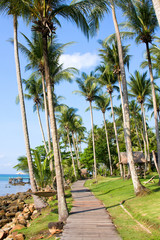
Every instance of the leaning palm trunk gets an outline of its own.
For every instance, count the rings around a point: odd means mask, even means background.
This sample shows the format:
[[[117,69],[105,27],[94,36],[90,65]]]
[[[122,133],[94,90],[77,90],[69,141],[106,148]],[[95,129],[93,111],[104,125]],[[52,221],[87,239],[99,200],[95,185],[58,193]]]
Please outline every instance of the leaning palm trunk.
[[[53,144],[54,158],[55,167],[56,177],[57,188],[58,202],[58,206],[59,220],[61,221],[65,221],[68,216],[68,212],[65,198],[64,189],[62,172],[59,154],[58,141],[57,129],[56,124],[55,114],[53,100],[52,92],[52,88],[51,84],[49,68],[48,56],[48,52],[47,45],[48,47],[47,40],[47,35],[43,34],[42,33],[43,45],[43,53],[45,69],[45,74],[46,86],[47,90],[48,104],[50,120],[51,132]]]
[[[43,129],[41,120],[39,110],[38,104],[36,104],[37,112],[39,122],[41,131],[44,144],[45,150],[46,150],[46,154],[48,154],[48,151],[45,138]]]
[[[94,162],[94,176],[96,180],[97,177],[97,173],[96,158],[95,146],[94,131],[93,120],[92,105],[91,101],[89,101],[90,105],[91,120],[92,132],[92,136],[93,148]]]
[[[52,151],[51,138],[50,132],[49,119],[48,107],[47,102],[46,90],[44,78],[44,74],[42,73],[41,72],[42,80],[43,92],[44,102],[45,116],[46,120],[47,132],[48,141],[49,151],[50,152]],[[50,171],[53,172],[53,161],[51,157],[50,160]]]
[[[158,0],[152,0],[155,11],[159,25],[160,27],[160,1]]]
[[[160,170],[160,146],[159,131],[158,121],[157,110],[156,97],[154,83],[153,75],[152,71],[152,67],[150,54],[149,45],[150,44],[146,43],[146,49],[147,51],[148,63],[150,76],[152,91],[153,104],[154,112],[155,125],[156,133],[157,146],[158,160],[158,167]],[[160,175],[159,177],[159,186],[160,184]]]
[[[134,163],[133,159],[132,148],[131,140],[130,125],[129,109],[128,100],[128,96],[126,79],[124,66],[123,59],[123,53],[120,35],[119,29],[115,13],[115,9],[113,1],[111,5],[112,9],[113,21],[114,23],[117,41],[118,47],[119,60],[120,64],[121,73],[123,90],[124,109],[124,119],[125,117],[124,126],[125,124],[124,128],[125,132],[124,131],[126,147],[128,161],[131,173],[132,180],[134,188],[135,193],[136,195],[140,194],[143,190],[144,188],[141,184],[138,178]]]
[[[29,172],[31,187],[32,191],[36,193],[37,189],[34,179],[34,175],[33,170],[31,153],[30,148],[29,136],[28,131],[26,114],[24,101],[22,85],[21,78],[20,66],[19,59],[18,51],[17,28],[17,16],[14,16],[14,47],[15,59],[16,69],[17,79],[18,89],[19,99],[20,103],[22,120],[24,136],[25,140],[26,151],[28,164]],[[42,199],[35,195],[33,195],[35,207],[37,208],[41,208],[46,207],[46,204]]]
[[[74,157],[73,156],[71,144],[69,134],[69,130],[67,127],[67,136],[70,150],[72,160],[72,164],[74,172],[75,178],[77,178],[77,175],[75,166]]]
[[[108,152],[109,159],[110,171],[110,172],[111,177],[113,173],[112,168],[112,164],[110,150],[109,142],[108,137],[108,133],[106,123],[105,116],[105,112],[102,112],[103,116],[105,129],[106,137]]]
[[[118,158],[120,166],[120,174],[122,178],[123,176],[123,171],[121,162],[120,157],[120,153],[119,146],[118,137],[116,125],[114,114],[113,106],[112,99],[112,94],[110,93],[109,92],[110,96],[110,101],[112,114],[113,120],[114,129],[115,133],[116,141],[117,148]]]
[[[78,141],[77,134],[75,134],[76,136],[76,144],[77,148],[76,148],[78,159],[78,166],[80,170],[81,166],[80,168],[79,155],[79,150]]]

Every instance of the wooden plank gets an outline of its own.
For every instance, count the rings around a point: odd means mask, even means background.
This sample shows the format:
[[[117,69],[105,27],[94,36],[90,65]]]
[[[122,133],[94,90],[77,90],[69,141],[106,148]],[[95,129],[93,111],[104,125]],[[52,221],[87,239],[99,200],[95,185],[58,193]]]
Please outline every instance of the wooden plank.
[[[61,240],[110,240],[108,239],[117,240],[122,240],[118,233],[110,217],[101,201],[95,198],[95,197],[88,189],[84,187],[84,180],[80,180],[82,181],[78,181],[72,185],[72,195],[74,200],[72,209],[67,221],[66,225],[64,226],[64,230],[62,234]]]

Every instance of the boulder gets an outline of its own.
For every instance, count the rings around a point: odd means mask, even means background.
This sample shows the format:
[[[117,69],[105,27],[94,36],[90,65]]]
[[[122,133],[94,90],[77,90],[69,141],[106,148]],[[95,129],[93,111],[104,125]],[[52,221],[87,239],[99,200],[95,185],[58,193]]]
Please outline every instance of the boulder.
[[[31,218],[32,220],[37,218],[42,214],[36,210],[34,210],[33,215],[32,213]]]
[[[2,240],[6,237],[5,232],[4,230],[0,229],[0,240]]]
[[[1,219],[0,222],[0,228],[4,226],[6,223],[10,222],[10,220],[8,219]]]
[[[35,209],[35,208],[34,204],[30,204],[29,207],[30,212],[33,213]]]
[[[10,235],[6,238],[4,239],[6,240],[13,240],[13,237],[14,236]]]
[[[5,213],[4,209],[2,210],[0,210],[0,217],[1,219],[4,215],[5,217]]]
[[[24,225],[18,224],[16,224],[10,231],[11,234],[13,231],[20,230],[24,228]]]
[[[31,213],[29,211],[28,213],[24,213],[23,215],[25,220],[30,220]]]
[[[7,210],[10,212],[17,212],[19,210],[17,204],[15,206],[11,205],[10,206]]]
[[[11,218],[15,217],[15,212],[6,212],[6,214],[5,214],[7,218]]]
[[[19,234],[15,233],[17,234],[12,234],[13,238],[13,240],[24,240],[25,239],[23,234],[19,233],[21,234]]]

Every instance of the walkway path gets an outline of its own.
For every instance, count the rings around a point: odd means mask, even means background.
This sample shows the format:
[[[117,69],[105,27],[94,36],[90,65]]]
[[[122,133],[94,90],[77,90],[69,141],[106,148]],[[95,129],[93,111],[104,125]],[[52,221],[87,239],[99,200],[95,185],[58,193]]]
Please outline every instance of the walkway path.
[[[75,182],[72,186],[72,195],[74,200],[72,209],[67,221],[66,225],[64,226],[64,230],[62,235],[61,240],[121,240],[121,238],[118,234],[114,225],[103,204],[97,199],[95,197],[88,189],[83,186],[85,182],[84,180]]]

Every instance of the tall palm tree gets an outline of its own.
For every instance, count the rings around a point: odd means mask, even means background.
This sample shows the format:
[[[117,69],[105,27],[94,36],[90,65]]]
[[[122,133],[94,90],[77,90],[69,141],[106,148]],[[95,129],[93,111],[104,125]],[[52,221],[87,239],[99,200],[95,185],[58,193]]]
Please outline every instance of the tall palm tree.
[[[99,55],[103,60],[103,61],[107,62],[108,65],[109,63],[111,70],[112,68],[113,73],[117,75],[118,82],[119,84],[119,88],[121,99],[123,115],[124,115],[124,109],[123,96],[121,84],[121,73],[119,61],[118,48],[117,41],[114,37],[111,47],[106,41],[100,42],[102,46],[102,49],[99,50],[100,54]],[[131,56],[129,55],[128,54],[129,45],[125,46],[122,46],[123,54],[123,59],[124,65],[126,65],[129,70],[129,63]]]
[[[129,105],[131,117],[134,119],[134,124],[136,132],[137,137],[139,144],[139,148],[140,146],[141,151],[143,151],[140,138],[139,135],[138,127],[139,125],[138,119],[140,119],[139,115],[140,109],[140,108],[137,103],[138,102],[133,100],[129,103],[131,104]]]
[[[85,18],[88,14],[89,9],[92,9],[92,6],[86,1],[77,1],[79,2],[72,1],[70,5],[66,4],[66,2],[61,0],[53,1],[49,1],[43,0],[41,1],[37,0],[33,0],[30,5],[30,9],[32,20],[34,24],[32,30],[42,33],[43,48],[43,52],[45,71],[46,89],[47,87],[48,105],[51,125],[52,139],[53,141],[54,157],[56,169],[56,175],[58,194],[58,200],[59,220],[65,220],[68,215],[64,193],[62,174],[60,163],[60,160],[58,148],[58,143],[57,130],[54,112],[52,97],[52,89],[50,73],[49,65],[48,50],[47,45],[48,47],[48,40],[51,35],[55,34],[56,26],[60,26],[60,22],[57,16],[64,18],[73,22],[83,31],[86,36],[88,36],[88,25]],[[100,2],[98,1],[92,1],[94,7],[94,2]],[[88,5],[88,8],[85,7]]]
[[[75,119],[75,114],[77,110],[77,109],[67,107],[65,108],[61,111],[61,114],[59,118],[58,117],[58,121],[61,129],[63,126],[66,129],[68,141],[69,146],[72,160],[72,164],[74,172],[75,178],[77,178],[77,175],[75,163],[73,155],[71,143],[70,138],[70,133],[73,121],[74,117]],[[73,135],[72,137],[72,138],[74,142]]]
[[[110,98],[105,94],[107,93],[102,93],[104,94],[99,95],[99,99],[97,99],[96,98],[95,103],[97,107],[97,110],[101,110],[101,111],[103,115],[104,125],[105,127],[106,137],[108,152],[109,159],[110,171],[110,175],[114,174],[113,173],[112,167],[112,163],[110,149],[108,135],[107,126],[105,117],[105,113],[107,109],[108,108],[110,103]]]
[[[157,113],[159,120],[160,123],[160,97],[157,91],[156,93],[156,99],[157,109]],[[149,98],[147,98],[147,103],[146,104],[148,112],[149,110],[153,110],[153,103],[152,96],[149,96]],[[154,113],[153,111],[151,115],[155,114]]]
[[[36,80],[35,75],[31,75],[31,76],[28,80],[24,80],[23,78],[23,82],[25,85],[25,89],[28,90],[28,94],[24,94],[25,98],[29,100],[32,99],[34,103],[33,110],[38,112],[37,113],[39,122],[41,131],[44,144],[46,152],[47,155],[48,153],[48,151],[45,138],[44,132],[43,128],[39,111],[39,108],[43,108],[43,97],[42,84],[41,79],[37,79]]]
[[[135,167],[133,159],[132,148],[131,138],[130,123],[129,111],[128,96],[127,86],[126,77],[123,59],[123,53],[121,40],[119,28],[116,16],[115,8],[115,4],[114,0],[103,0],[103,1],[106,6],[105,8],[95,7],[91,13],[90,20],[90,30],[93,35],[96,31],[99,26],[99,21],[103,19],[104,15],[108,12],[108,4],[111,8],[112,12],[112,16],[115,29],[117,42],[118,48],[119,61],[121,72],[122,83],[123,89],[124,111],[124,131],[126,147],[128,162],[130,167],[131,175],[135,193],[137,195],[143,192],[144,188],[141,184],[138,178]],[[116,2],[116,4],[120,1]]]
[[[149,144],[147,131],[146,120],[144,107],[144,103],[146,99],[147,95],[148,97],[150,93],[151,95],[151,84],[149,79],[146,79],[147,75],[147,72],[143,73],[145,74],[140,74],[140,72],[139,71],[135,71],[135,74],[130,76],[130,82],[128,83],[130,87],[130,92],[132,97],[136,97],[138,102],[140,103],[141,107],[142,120],[143,124],[144,136],[145,141],[143,142],[147,143],[148,157],[146,151],[146,146],[145,149],[145,159],[147,156],[148,161],[150,161]]]
[[[107,90],[108,94],[109,93],[111,108],[113,120],[114,129],[115,133],[116,143],[117,146],[118,160],[120,164],[120,171],[121,177],[123,176],[122,163],[121,165],[120,154],[118,138],[117,130],[116,125],[113,106],[112,94],[114,89],[118,90],[118,87],[116,86],[117,78],[108,66],[103,65],[99,67],[99,71],[101,72],[101,76],[99,78],[99,82],[100,82],[102,86],[106,86]]]
[[[34,193],[37,190],[36,185],[34,180],[34,176],[32,162],[32,158],[31,154],[29,138],[27,122],[25,107],[23,93],[21,77],[21,73],[19,60],[18,45],[18,37],[17,30],[18,20],[17,22],[18,17],[22,16],[25,18],[29,17],[28,16],[28,8],[24,2],[25,1],[20,0],[16,1],[16,2],[12,0],[2,0],[0,3],[0,12],[5,13],[8,15],[12,15],[13,17],[14,38],[14,48],[15,58],[16,70],[17,78],[18,92],[21,110],[23,129],[25,141],[27,158],[28,162],[30,180],[31,184],[31,188]],[[41,208],[45,207],[46,203],[40,198],[39,197],[34,195],[34,202],[36,207]]]
[[[92,71],[88,76],[87,74],[83,72],[81,75],[81,78],[78,78],[76,81],[80,90],[73,91],[75,92],[73,93],[78,93],[83,96],[85,97],[86,101],[90,102],[89,103],[90,110],[91,116],[92,135],[93,148],[94,162],[94,177],[97,178],[97,174],[96,157],[95,147],[94,130],[93,119],[92,106],[92,102],[96,99],[98,98],[98,93],[100,89],[98,85],[95,80],[96,80],[96,76]]]
[[[156,28],[158,24],[152,4],[153,3],[149,0],[136,1],[128,0],[130,1],[126,1],[121,4],[122,9],[128,20],[125,24],[124,26],[130,29],[134,34],[136,38],[136,42],[139,43],[143,42],[146,46],[147,55],[149,71],[152,90],[152,94],[154,109],[155,128],[156,130],[157,147],[158,157],[158,164],[160,169],[160,141],[159,136],[158,119],[157,112],[156,99],[154,82],[150,52],[149,45],[152,41],[154,34]],[[160,177],[159,179],[159,185],[160,183]]]

